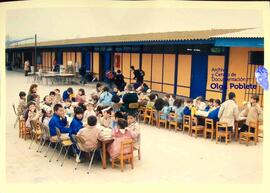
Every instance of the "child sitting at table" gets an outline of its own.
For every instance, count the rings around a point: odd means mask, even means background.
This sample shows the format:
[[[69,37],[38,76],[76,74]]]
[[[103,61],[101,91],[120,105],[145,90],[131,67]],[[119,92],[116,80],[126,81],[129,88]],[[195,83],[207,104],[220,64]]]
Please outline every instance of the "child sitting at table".
[[[49,123],[52,117],[52,113],[53,115],[52,110],[53,109],[49,108],[45,110],[43,108],[42,113],[42,117],[40,118],[40,122],[44,124],[45,126],[49,127]]]
[[[106,108],[100,111],[102,111],[102,116],[100,113],[98,116],[98,121],[100,124],[100,126],[102,126],[106,128],[109,128],[111,125],[112,120],[111,119],[111,109],[112,111],[111,107],[107,107],[109,108]]]
[[[77,136],[81,137],[85,142],[84,144],[77,143],[77,146],[78,144],[80,150],[87,152],[92,151],[98,148],[98,139],[100,139],[102,137],[100,136],[101,130],[97,128],[97,120],[96,116],[89,116],[87,119],[87,126],[79,130],[79,131],[77,134]],[[76,153],[76,162],[80,163],[79,151],[76,147],[75,144],[73,147]]]
[[[207,117],[208,118],[213,119],[214,123],[214,126],[218,120],[219,121],[218,115],[220,107],[221,101],[219,99],[215,99],[214,102],[214,110],[210,111]]]
[[[140,147],[140,130],[139,125],[136,120],[136,115],[134,114],[128,114],[127,119],[128,125],[127,129],[132,133],[135,139],[134,148],[139,149]]]
[[[60,91],[57,87],[55,90],[54,88],[55,96],[55,104],[60,104],[64,101],[63,100],[61,96]]]
[[[146,108],[153,108],[153,107],[155,103],[156,95],[152,93],[152,95],[151,93],[149,97],[150,101],[147,102]]]
[[[240,113],[240,117],[246,117],[246,123],[242,125],[242,126],[239,133],[240,135],[240,132],[244,132],[248,131],[248,126],[250,121],[253,121],[257,122],[257,121],[262,119],[262,110],[258,102],[259,102],[259,96],[257,94],[253,94],[251,97],[250,101],[250,105],[246,105],[246,108]],[[253,128],[251,128],[251,132],[253,132],[254,134],[255,129]]]
[[[52,101],[50,96],[48,95],[46,95],[43,100],[41,107],[41,109],[45,109],[46,110],[48,108],[52,108]]]
[[[178,123],[182,123],[184,111],[184,107],[185,108],[183,104],[183,100],[181,99],[176,99],[174,102],[174,108],[175,106],[174,110],[177,116],[177,121]]]
[[[121,111],[120,110],[121,105],[120,100],[121,100],[119,96],[118,95],[114,95],[112,98],[112,108],[113,112]]]
[[[17,109],[17,113],[19,117],[23,115],[24,115],[24,114],[27,109],[26,97],[26,93],[23,91],[22,90],[19,94],[19,103]]]
[[[101,107],[110,106],[112,103],[112,95],[109,91],[109,88],[108,87],[104,87],[103,90],[102,94],[101,94],[98,102],[98,106],[103,106]]]
[[[193,114],[192,113],[193,103],[193,99],[187,99],[186,102],[186,106],[184,108],[183,113],[184,115],[188,115],[192,116]]]
[[[35,102],[32,102],[32,101],[28,103],[27,107],[28,107],[24,117],[26,121],[25,124],[26,128],[31,128],[30,122],[31,120],[36,121],[39,119],[40,115],[40,114],[37,109],[36,106]]]
[[[209,111],[213,110],[214,106],[214,99],[212,98],[211,97],[208,101],[207,105],[205,109],[205,111]]]
[[[86,102],[86,98],[85,91],[83,88],[80,88],[78,91],[77,95],[76,96],[75,101],[79,103],[85,103]]]
[[[163,103],[163,107],[161,111],[162,115],[160,117],[161,120],[167,120],[168,118],[169,112],[170,114],[170,108],[169,103],[166,99]]]
[[[64,105],[65,112],[68,117],[72,117],[74,113],[74,111],[71,100],[70,99],[66,99],[65,102],[65,107]]]
[[[96,116],[96,112],[94,110],[94,106],[93,102],[87,102],[86,105],[86,112],[85,110],[84,115],[83,122],[87,122],[88,117],[91,116]]]
[[[206,107],[206,105],[204,101],[203,102],[203,98],[204,97],[200,96],[198,97],[194,100],[195,102],[194,106],[195,106],[197,110],[199,110],[204,111]]]
[[[135,135],[130,132],[127,128],[128,124],[126,120],[124,119],[118,119],[117,123],[117,127],[115,131],[113,132],[112,136],[114,140],[108,147],[107,149],[111,158],[113,159],[119,156],[120,155],[121,147],[121,142],[122,142],[129,139],[135,139],[136,137]],[[129,152],[123,152],[126,153],[131,153]]]
[[[70,86],[66,91],[63,92],[63,98],[62,96],[63,100],[63,101],[67,101],[65,100],[70,99],[72,101],[73,90]]]
[[[84,113],[83,109],[80,107],[76,107],[74,110],[74,114],[75,114],[70,125],[69,135],[70,137],[71,138],[73,134],[77,134],[80,129],[83,128],[83,123],[82,121]]]
[[[123,114],[119,111],[115,112],[112,112],[111,115],[111,121],[112,119],[110,128],[113,130],[114,130],[117,124],[118,119],[120,118],[124,118]]]

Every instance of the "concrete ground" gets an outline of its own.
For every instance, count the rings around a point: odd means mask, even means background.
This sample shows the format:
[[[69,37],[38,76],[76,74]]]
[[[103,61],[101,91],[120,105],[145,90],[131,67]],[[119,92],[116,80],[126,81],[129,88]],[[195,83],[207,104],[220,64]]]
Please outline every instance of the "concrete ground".
[[[135,157],[135,165],[132,171],[129,165],[122,174],[119,168],[112,169],[109,164],[106,170],[102,169],[100,162],[94,162],[90,175],[86,175],[87,163],[80,163],[77,171],[74,171],[75,159],[66,160],[64,166],[60,168],[60,163],[54,159],[50,164],[48,158],[44,158],[44,153],[36,153],[37,144],[33,145],[31,150],[28,149],[30,140],[25,141],[18,137],[18,125],[14,130],[13,125],[15,118],[12,108],[13,103],[17,104],[19,91],[23,90],[27,92],[30,85],[22,73],[8,71],[6,79],[6,147],[6,171],[8,183],[55,183],[59,182],[72,183],[84,182],[99,183],[117,183],[121,182],[126,183],[130,182],[137,183],[232,183],[261,183],[262,177],[262,141],[255,146],[252,144],[247,147],[234,141],[230,144],[226,145],[223,143],[217,144],[209,139],[204,139],[200,137],[196,139],[180,132],[171,131],[141,124],[141,136],[142,158],[139,162]],[[38,92],[42,97],[50,91],[57,87],[62,91],[69,86],[47,86],[39,85]],[[90,93],[92,86],[86,88],[86,93]],[[72,86],[76,90],[81,86]]]

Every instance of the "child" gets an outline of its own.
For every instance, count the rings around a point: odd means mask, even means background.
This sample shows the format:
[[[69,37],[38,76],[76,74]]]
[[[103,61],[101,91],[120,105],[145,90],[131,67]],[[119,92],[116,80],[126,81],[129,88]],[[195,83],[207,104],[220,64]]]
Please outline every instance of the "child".
[[[117,127],[115,131],[113,132],[112,136],[114,140],[108,147],[107,149],[109,153],[111,158],[115,158],[119,156],[120,154],[121,146],[121,142],[122,142],[129,139],[135,139],[134,135],[128,130],[126,129],[128,125],[127,121],[124,119],[119,119],[117,122]],[[129,152],[123,152],[126,153],[131,153]]]
[[[96,114],[94,110],[94,106],[93,102],[90,102],[86,103],[86,112],[85,110],[84,115],[83,122],[87,122],[88,117],[91,116],[96,116]]]
[[[65,105],[64,108],[67,116],[71,117],[72,116],[74,112],[73,113],[74,110],[72,106],[72,103],[70,99],[66,99],[65,101]]]
[[[109,88],[108,87],[104,87],[103,90],[102,94],[100,96],[98,103],[98,105],[103,107],[108,106],[110,106],[112,103],[112,95],[109,91]]]
[[[199,110],[204,111],[206,107],[206,105],[204,101],[203,102],[203,98],[204,97],[200,96],[196,98],[194,102],[195,102],[194,106],[195,106],[197,110]]]
[[[218,115],[221,102],[219,99],[215,99],[217,100],[214,100],[214,110],[210,111],[207,117],[208,118],[213,119],[214,123],[215,126],[215,123],[219,120]]]
[[[98,117],[98,123],[99,121],[100,125],[106,128],[109,128],[110,127],[112,123],[110,122],[112,122],[111,117],[111,107],[109,107],[107,108],[102,110],[102,118],[100,113]]]
[[[111,124],[110,128],[113,130],[116,128],[117,122],[119,118],[124,118],[123,114],[119,111],[115,112],[116,113],[112,112],[111,114],[111,118],[112,122],[111,120]]]
[[[61,96],[60,91],[57,87],[55,90],[54,88],[55,96],[55,104],[59,104],[63,102],[63,100]]]
[[[80,107],[76,107],[74,110],[74,114],[75,114],[73,119],[70,125],[69,135],[70,137],[71,138],[74,133],[76,135],[81,128],[83,128],[83,123],[82,121],[84,113],[83,109]]]
[[[113,112],[115,112],[120,111],[121,103],[120,105],[120,100],[121,100],[119,96],[118,95],[114,95],[112,98],[112,101],[113,105],[112,104]]]
[[[152,93],[152,95],[151,93],[149,97],[150,101],[147,102],[146,108],[153,108],[153,107],[155,103],[156,95]]]
[[[86,98],[85,91],[83,88],[80,88],[78,91],[78,95],[77,93],[75,101],[79,103],[85,103],[86,102]]]
[[[100,139],[100,133],[101,131],[96,127],[97,123],[97,119],[96,116],[89,116],[87,119],[87,126],[79,130],[79,131],[76,136],[80,136],[85,142],[84,144],[77,143],[78,147],[79,145],[80,150],[88,152],[88,151],[92,151],[98,148],[98,139]],[[80,159],[78,154],[78,150],[76,150],[76,162],[80,162]]]
[[[74,100],[75,102],[75,98],[72,97],[74,97],[73,92],[73,90],[70,86],[65,92],[64,90],[63,97],[63,101],[67,101],[65,100],[70,99],[72,102]]]
[[[25,121],[26,119],[25,125],[27,128],[31,128],[30,122],[31,120],[36,121],[39,119],[40,115],[41,114],[37,111],[36,106],[34,102],[29,102],[27,106],[28,106],[28,110],[26,112],[25,117]]]
[[[127,120],[128,124],[128,128],[127,129],[131,132],[135,139],[135,141],[134,148],[139,149],[140,147],[140,129],[138,123],[137,123],[135,114],[128,114]]]
[[[192,110],[193,99],[187,99],[186,102],[186,104],[184,108],[183,113],[185,115],[192,115],[191,108]]]
[[[170,108],[169,103],[166,99],[163,104],[163,106],[162,111],[161,109],[162,115],[161,114],[160,119],[165,120],[169,119],[168,118],[169,112],[170,114]]]
[[[45,111],[46,110],[42,110],[43,114],[40,120],[40,122],[44,124],[45,126],[49,127],[49,123],[51,119],[52,115],[52,109],[48,109]]]
[[[209,111],[213,110],[214,107],[213,102],[214,104],[214,99],[212,98],[211,97],[208,101],[208,105],[206,106],[205,111]]]
[[[17,112],[19,117],[23,115],[24,115],[24,114],[27,109],[26,97],[26,93],[22,91],[19,93],[20,101],[19,99],[19,103],[17,108]]]
[[[178,123],[182,123],[184,111],[185,106],[184,108],[183,104],[183,100],[181,99],[176,99],[174,102],[175,110],[174,110],[177,115],[177,121]]]
[[[169,105],[172,107],[175,100],[175,96],[174,95],[170,95],[169,101]]]
[[[44,109],[46,112],[46,109],[51,108],[52,108],[52,104],[51,97],[48,95],[46,95],[43,100],[43,105],[42,103],[41,109]]]
[[[239,133],[242,132],[246,132],[248,130],[248,126],[250,121],[254,121],[256,122],[262,118],[262,110],[258,102],[259,102],[259,96],[257,94],[253,94],[251,97],[250,102],[250,106],[248,105],[246,105],[246,108],[240,113],[240,117],[247,117],[246,122],[241,128]],[[254,132],[254,128],[251,128],[251,132],[255,133]]]

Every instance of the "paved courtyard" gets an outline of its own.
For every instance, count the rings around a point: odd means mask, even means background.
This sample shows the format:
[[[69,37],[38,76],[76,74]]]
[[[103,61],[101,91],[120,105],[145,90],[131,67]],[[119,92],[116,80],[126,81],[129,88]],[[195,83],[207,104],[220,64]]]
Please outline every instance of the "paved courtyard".
[[[28,149],[30,140],[25,141],[18,137],[18,125],[14,130],[13,125],[16,118],[11,107],[13,103],[18,104],[18,92],[23,90],[27,93],[30,85],[25,77],[23,73],[7,71],[6,79],[7,98],[6,101],[6,170],[7,182],[18,183],[55,183],[59,182],[74,183],[82,182],[95,183],[117,183],[121,182],[126,183],[255,183],[261,183],[262,177],[262,141],[255,146],[252,144],[247,147],[234,141],[230,144],[221,143],[216,145],[214,141],[204,139],[200,137],[196,139],[180,132],[171,131],[141,124],[141,136],[142,158],[139,162],[136,156],[135,161],[134,170],[131,170],[129,165],[122,174],[119,168],[112,169],[109,164],[106,170],[102,169],[100,162],[94,162],[90,174],[86,175],[87,166],[88,162],[79,164],[78,170],[74,171],[75,159],[67,159],[63,167],[60,167],[60,163],[54,160],[49,164],[48,158],[44,158],[44,153],[36,153],[37,144],[33,145],[31,150]],[[52,90],[57,87],[62,91],[68,87],[67,85],[63,86],[47,86],[39,85],[38,91],[42,98]],[[84,87],[88,95],[94,87],[94,86]],[[81,86],[72,86],[75,91]]]

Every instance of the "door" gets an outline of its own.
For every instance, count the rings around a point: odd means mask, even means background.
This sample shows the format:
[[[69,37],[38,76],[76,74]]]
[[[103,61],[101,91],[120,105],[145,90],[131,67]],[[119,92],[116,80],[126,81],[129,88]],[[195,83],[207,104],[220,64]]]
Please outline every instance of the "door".
[[[191,80],[190,97],[194,99],[195,98],[199,96],[203,96],[205,99],[206,91],[207,80],[208,60],[208,55],[204,53],[197,53],[192,55]]]

